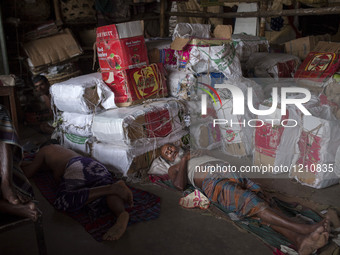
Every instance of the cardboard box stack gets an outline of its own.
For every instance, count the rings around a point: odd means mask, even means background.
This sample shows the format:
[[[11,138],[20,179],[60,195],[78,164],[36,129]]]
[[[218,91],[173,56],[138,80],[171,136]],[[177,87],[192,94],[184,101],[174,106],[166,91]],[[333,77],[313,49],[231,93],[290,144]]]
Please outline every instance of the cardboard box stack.
[[[97,51],[101,73],[94,74],[100,82],[100,86],[91,83],[89,77],[81,81],[81,85],[71,80],[61,84],[55,84],[51,89],[54,102],[60,112],[62,122],[58,125],[59,133],[65,146],[88,154],[108,166],[108,168],[117,174],[126,176],[138,175],[140,170],[148,168],[154,158],[160,155],[160,147],[166,143],[181,143],[181,139],[188,133],[184,129],[185,123],[183,117],[184,108],[181,100],[166,98],[168,94],[165,79],[165,70],[162,64],[156,64],[148,65],[148,58],[141,23],[138,21],[105,26],[97,28]],[[101,96],[102,85],[109,93],[105,96]],[[106,107],[109,101],[112,107]]]
[[[93,138],[92,130],[93,114],[109,109],[116,108],[114,101],[114,94],[105,84],[102,80],[100,73],[94,73],[70,79],[61,83],[57,83],[50,87],[50,92],[52,101],[56,108],[55,120],[58,125],[54,134],[60,138],[63,145],[76,151],[89,155],[91,155],[90,142]]]
[[[321,41],[317,45],[307,56],[303,63],[299,67],[294,76],[295,80],[301,85],[310,88],[320,88],[319,92],[321,92],[323,86],[326,81],[330,78],[338,71],[340,66],[339,56],[340,47],[340,43],[326,42]]]
[[[275,112],[269,115],[261,115],[257,116],[258,122],[257,120],[255,131],[254,141],[255,149],[254,147],[253,161],[254,165],[263,166],[268,166],[273,167],[270,172],[274,174],[286,173],[290,170],[290,166],[293,160],[295,153],[295,145],[299,138],[300,130],[300,126],[293,127],[293,123],[289,120],[295,120],[300,124],[300,116],[294,107],[287,107],[286,114],[282,115],[280,108],[276,109]],[[267,110],[270,108],[272,101],[266,100],[260,105],[259,110]],[[282,124],[283,120],[285,125],[290,126],[289,128],[285,128]],[[282,169],[281,166],[284,167],[288,167],[288,169]]]
[[[27,61],[29,69],[33,75],[43,73],[49,80],[51,84],[63,81],[79,75],[80,71],[78,67],[74,62],[76,57],[83,53],[82,49],[69,28],[56,33],[44,35],[45,37],[30,40],[23,45],[24,50],[28,56]]]
[[[340,126],[340,121],[336,119],[329,105],[322,105],[319,103],[308,108],[312,115],[307,116],[307,115],[302,116],[301,131],[298,142],[295,150],[298,152],[294,155],[293,166],[290,172],[290,177],[305,185],[315,188],[324,188],[339,183],[339,177],[336,175],[335,164],[336,151],[340,145],[340,137],[338,133]]]
[[[162,65],[153,64],[149,66],[147,51],[143,34],[143,30],[140,21],[123,23],[101,27],[97,27],[97,50],[99,62],[103,80],[112,90],[115,94],[115,101],[118,106],[128,106],[141,103],[146,99],[166,97],[168,93],[165,80],[165,71]]]

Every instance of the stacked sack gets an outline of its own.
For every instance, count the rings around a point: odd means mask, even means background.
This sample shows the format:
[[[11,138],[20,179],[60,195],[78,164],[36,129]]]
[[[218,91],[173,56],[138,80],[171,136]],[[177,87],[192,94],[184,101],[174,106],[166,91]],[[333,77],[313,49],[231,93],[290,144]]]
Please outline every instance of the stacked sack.
[[[110,109],[116,108],[114,101],[114,94],[105,84],[102,80],[100,73],[95,73],[72,78],[63,82],[54,84],[50,88],[50,92],[53,103],[57,111],[55,114],[55,120],[58,124],[55,135],[60,138],[61,144],[66,147],[85,154],[91,155],[90,143],[93,139],[92,128],[93,118],[95,114]]]
[[[168,94],[165,77],[166,73],[162,63],[149,65],[147,51],[140,21],[97,27],[97,52],[103,81],[114,92],[116,105],[121,108],[109,110],[95,115],[93,119],[92,130],[95,140],[92,144],[92,156],[101,162],[113,168],[119,174],[139,177],[141,170],[148,169],[153,159],[160,155],[160,147],[167,143],[175,143],[180,144],[183,137],[187,134],[185,130],[184,113],[185,107],[181,101],[173,98],[166,98]]]
[[[340,138],[339,134],[340,122],[334,115],[330,106],[326,104],[323,104],[320,98],[315,98],[306,105],[306,108],[312,115],[301,115],[300,135],[298,141],[295,145],[295,149],[296,153],[292,163],[293,167],[290,172],[290,177],[305,185],[315,188],[324,188],[339,183],[339,177],[337,176],[336,161],[336,152],[340,145]]]
[[[189,100],[190,126],[191,141],[195,148],[204,149],[215,149],[221,146],[225,153],[235,156],[244,156],[252,154],[253,146],[252,140],[253,128],[237,124],[239,122],[246,121],[254,116],[247,110],[244,116],[233,116],[232,94],[227,89],[219,88],[219,84],[228,84],[238,87],[247,96],[248,88],[253,88],[254,93],[253,98],[255,108],[262,99],[262,89],[255,83],[243,77],[240,58],[245,62],[251,54],[264,48],[268,49],[268,43],[263,39],[255,37],[238,35],[231,41],[231,27],[218,25],[214,31],[214,37],[211,38],[210,25],[180,23],[176,26],[171,46],[162,49],[158,48],[153,51],[153,61],[162,62],[168,71],[168,81],[169,92],[172,96]],[[211,95],[207,99],[207,113],[203,115],[201,111],[202,105],[201,96]],[[228,123],[213,124],[213,119],[227,119]],[[230,122],[237,123],[230,126]],[[156,59],[157,53],[160,57]]]

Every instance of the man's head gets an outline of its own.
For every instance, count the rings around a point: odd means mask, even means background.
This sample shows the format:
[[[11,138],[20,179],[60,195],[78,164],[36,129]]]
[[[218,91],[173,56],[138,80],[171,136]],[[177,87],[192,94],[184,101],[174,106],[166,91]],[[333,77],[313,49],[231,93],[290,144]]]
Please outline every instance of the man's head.
[[[50,85],[48,80],[45,76],[41,75],[37,75],[33,77],[32,80],[34,87],[35,91],[40,95],[49,95],[49,91]]]
[[[161,147],[161,154],[162,158],[168,161],[169,162],[174,162],[179,152],[179,148],[173,144],[169,143],[164,145]]]

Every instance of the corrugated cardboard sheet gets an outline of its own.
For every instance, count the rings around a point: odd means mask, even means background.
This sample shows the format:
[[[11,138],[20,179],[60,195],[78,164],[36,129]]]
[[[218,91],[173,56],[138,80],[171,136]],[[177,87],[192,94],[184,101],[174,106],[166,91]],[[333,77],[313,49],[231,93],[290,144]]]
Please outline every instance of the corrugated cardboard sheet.
[[[26,53],[29,58],[31,63],[35,68],[40,66],[56,64],[82,54],[83,52],[81,48],[77,42],[69,29],[65,29],[65,30],[55,35],[28,42],[24,46]]]

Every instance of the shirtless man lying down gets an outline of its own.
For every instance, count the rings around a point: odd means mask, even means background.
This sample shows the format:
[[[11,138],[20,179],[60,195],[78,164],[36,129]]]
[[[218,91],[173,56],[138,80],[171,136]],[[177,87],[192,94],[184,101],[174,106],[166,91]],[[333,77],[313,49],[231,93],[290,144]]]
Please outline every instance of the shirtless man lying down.
[[[48,169],[52,171],[54,179],[59,183],[57,197],[54,205],[57,209],[68,212],[76,211],[85,207],[95,214],[100,212],[104,202],[117,218],[115,225],[111,227],[103,237],[104,240],[117,240],[122,236],[126,229],[129,219],[129,214],[125,209],[124,202],[127,202],[131,207],[133,204],[133,198],[132,191],[125,185],[124,181],[119,181],[115,183],[109,171],[100,163],[90,158],[84,157],[73,151],[56,144],[51,144],[41,148],[32,162],[26,165],[22,165],[22,169],[28,178],[32,177],[38,170]]]
[[[270,224],[271,228],[283,235],[293,243],[300,255],[312,254],[316,250],[322,247],[328,243],[330,224],[327,218],[320,222],[311,225],[307,224],[298,223],[287,217],[278,211],[270,207],[269,203],[265,200],[262,192],[260,186],[249,179],[242,177],[236,172],[220,172],[198,171],[196,170],[218,165],[224,166],[229,164],[220,159],[208,156],[201,152],[192,152],[184,153],[180,151],[180,148],[172,144],[167,144],[161,147],[161,156],[170,166],[168,169],[168,174],[175,187],[182,191],[188,183],[202,190],[211,201],[219,203],[222,207],[237,214],[239,218],[248,217],[259,217],[264,224]]]

